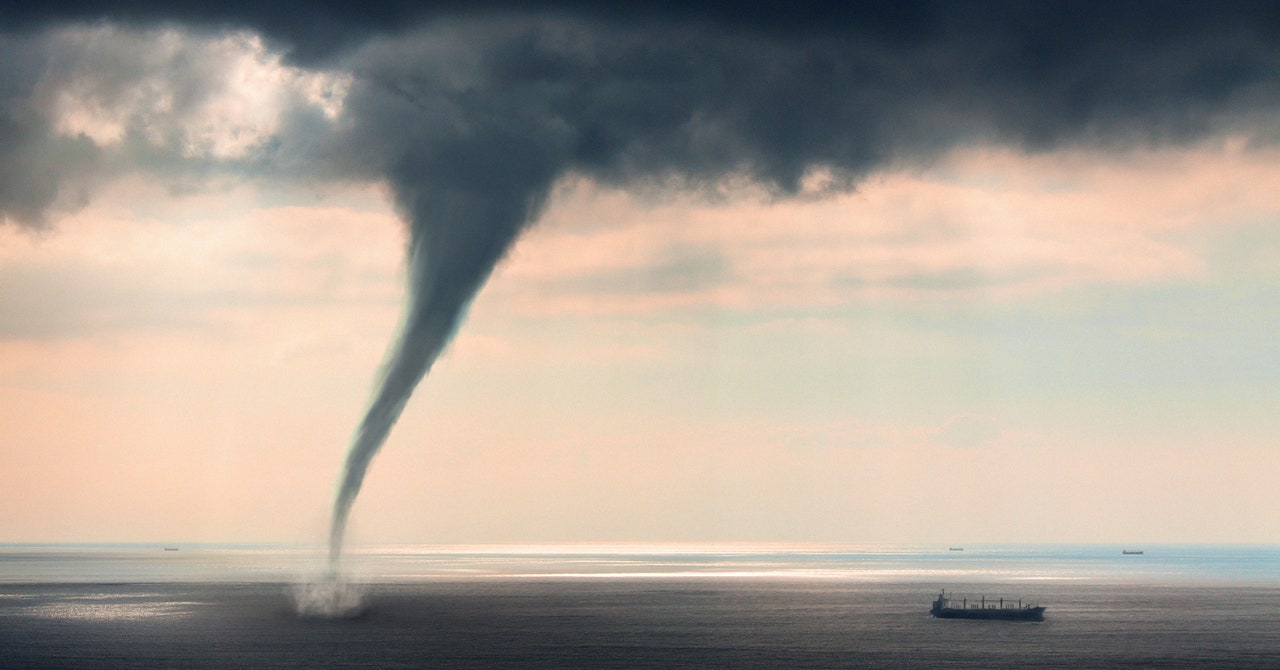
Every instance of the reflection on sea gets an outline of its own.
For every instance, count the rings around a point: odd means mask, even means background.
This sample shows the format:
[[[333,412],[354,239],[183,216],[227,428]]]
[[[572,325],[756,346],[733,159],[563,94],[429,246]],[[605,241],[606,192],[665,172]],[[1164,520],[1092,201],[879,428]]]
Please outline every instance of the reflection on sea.
[[[864,547],[786,544],[561,544],[453,546],[415,545],[354,547],[344,558],[343,572],[354,581],[387,583],[443,580],[588,578],[593,579],[785,578],[875,581],[954,582],[1065,580],[1172,583],[1223,582],[1273,582],[1280,578],[1280,546],[1147,546],[1143,556],[1123,555],[1121,547],[1108,545],[966,546],[965,552],[949,551],[947,547]],[[162,582],[300,582],[324,569],[324,547],[191,545],[169,552],[160,545],[0,545],[0,583]],[[137,609],[120,602],[118,608],[92,610],[105,616],[125,616]]]
[[[107,603],[76,600],[28,607],[12,612],[24,616],[54,619],[67,619],[91,621],[132,621],[160,617],[186,616],[193,613],[194,608],[203,604],[199,602],[125,603]]]
[[[93,622],[136,621],[147,619],[182,617],[192,615],[196,608],[208,604],[202,601],[174,599],[173,594],[159,591],[137,591],[117,585],[99,585],[89,584],[84,588],[68,588],[55,585],[45,588],[25,589],[21,592],[0,594],[0,617],[20,616],[38,619],[71,620]]]

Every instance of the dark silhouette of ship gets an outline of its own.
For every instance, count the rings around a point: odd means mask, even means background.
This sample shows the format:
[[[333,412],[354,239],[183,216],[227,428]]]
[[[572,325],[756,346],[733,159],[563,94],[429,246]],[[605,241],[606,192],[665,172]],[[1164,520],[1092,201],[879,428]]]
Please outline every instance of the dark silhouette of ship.
[[[943,590],[934,602],[930,614],[937,618],[1025,621],[1043,621],[1045,607],[1032,604],[1024,605],[1020,599],[1016,601],[999,598],[987,599],[984,595],[970,604],[966,596],[957,607]]]

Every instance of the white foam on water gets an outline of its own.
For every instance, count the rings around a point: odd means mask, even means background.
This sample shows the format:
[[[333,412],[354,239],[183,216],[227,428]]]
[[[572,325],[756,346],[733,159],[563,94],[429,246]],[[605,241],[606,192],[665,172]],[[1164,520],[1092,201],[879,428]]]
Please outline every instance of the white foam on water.
[[[317,619],[346,619],[358,617],[365,613],[364,598],[364,589],[359,585],[346,581],[338,572],[326,572],[314,579],[294,585],[295,610],[299,617]]]

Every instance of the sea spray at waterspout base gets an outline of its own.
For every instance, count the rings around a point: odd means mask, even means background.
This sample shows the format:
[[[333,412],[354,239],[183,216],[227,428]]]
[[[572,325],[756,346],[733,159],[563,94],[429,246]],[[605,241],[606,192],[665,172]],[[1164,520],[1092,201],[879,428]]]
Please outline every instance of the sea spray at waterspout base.
[[[363,590],[358,585],[348,582],[336,570],[326,570],[318,578],[294,585],[293,596],[296,614],[303,619],[348,619],[362,616],[366,611]]]

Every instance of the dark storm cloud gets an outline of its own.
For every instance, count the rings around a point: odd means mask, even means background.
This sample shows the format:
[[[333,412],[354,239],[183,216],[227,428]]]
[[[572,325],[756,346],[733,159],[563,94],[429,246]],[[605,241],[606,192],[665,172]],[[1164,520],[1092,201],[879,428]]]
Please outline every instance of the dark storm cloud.
[[[61,198],[82,201],[88,197],[84,186],[78,183],[78,178],[89,172],[98,154],[92,143],[82,139],[58,137],[50,132],[46,122],[37,116],[19,109],[0,112],[0,224],[6,219],[33,226],[42,226],[46,220],[46,210]],[[7,102],[0,98],[0,106]]]
[[[131,2],[89,0],[63,2],[0,2],[0,24],[15,30],[29,30],[64,21],[107,21],[141,24],[175,22],[202,28],[252,28],[288,45],[296,57],[309,61],[358,45],[373,35],[392,35],[440,18],[482,18],[500,15],[533,14],[546,18],[574,18],[632,24],[671,23],[694,23],[769,33],[826,31],[854,25],[860,30],[898,38],[915,36],[929,29],[940,7],[928,2],[789,2],[749,1],[692,2],[680,0],[654,0],[642,3],[570,0],[493,0],[478,2],[471,0],[371,0],[363,2],[307,1],[284,3],[230,1],[213,3],[196,0],[138,0]]]
[[[0,34],[0,225],[7,219],[34,225],[43,224],[46,210],[61,197],[68,197],[63,188],[68,182],[77,183],[90,169],[98,156],[92,143],[82,139],[61,137],[54,133],[36,98],[36,90],[46,63],[45,54],[34,40],[6,39]],[[81,198],[78,185],[72,187],[71,198]]]
[[[20,47],[40,43],[41,32],[66,21],[114,20],[137,26],[189,24],[205,32],[220,28],[255,29],[301,62],[353,69],[359,79],[348,104],[353,133],[333,135],[325,121],[299,107],[259,168],[281,174],[317,171],[341,178],[457,180],[522,191],[576,170],[615,183],[668,179],[706,187],[730,174],[755,179],[784,193],[794,192],[804,174],[816,166],[833,168],[839,187],[886,165],[923,162],[959,143],[996,142],[1042,151],[1073,142],[1104,147],[1194,140],[1229,130],[1269,143],[1280,137],[1274,112],[1280,95],[1280,6],[1275,3],[997,3],[740,3],[400,2],[338,3],[70,2],[66,3],[0,3],[0,22],[8,33],[0,77],[0,217],[33,222],[60,194],[76,196],[97,156],[93,144],[52,133],[50,113],[33,102],[35,79],[50,67]],[[197,100],[209,79],[197,57],[164,72],[183,100]],[[171,150],[136,142],[133,161],[171,172],[192,166]],[[106,58],[96,63],[103,82],[128,81],[130,58]]]
[[[316,57],[360,43],[374,34],[392,34],[441,17],[481,17],[506,14],[536,14],[546,17],[570,17],[632,25],[685,23],[764,35],[788,35],[800,40],[819,35],[856,35],[900,43],[923,43],[961,32],[1023,44],[1030,60],[1047,67],[1073,53],[1092,50],[1094,44],[1118,38],[1129,43],[1177,38],[1192,32],[1238,27],[1275,37],[1280,10],[1274,2],[1199,2],[1188,0],[1114,2],[1091,0],[1036,2],[1025,0],[964,2],[920,0],[817,0],[799,3],[782,0],[652,0],[638,4],[607,0],[465,0],[371,0],[352,2],[303,0],[287,3],[185,0],[70,0],[62,2],[0,2],[0,24],[17,31],[65,21],[174,22],[211,28],[249,27],[287,43],[303,56]]]

